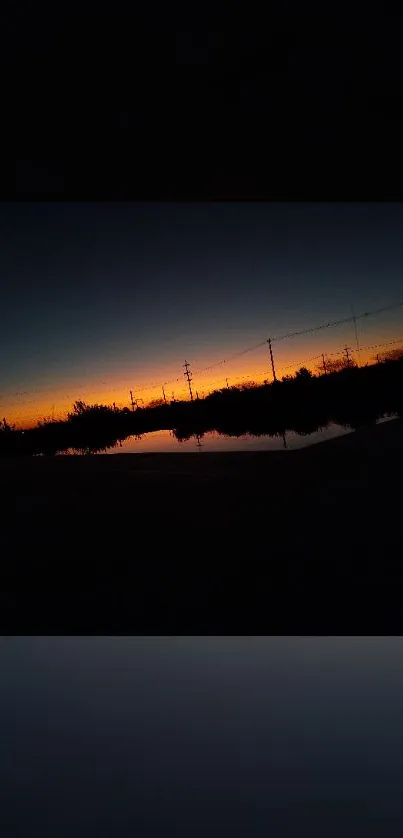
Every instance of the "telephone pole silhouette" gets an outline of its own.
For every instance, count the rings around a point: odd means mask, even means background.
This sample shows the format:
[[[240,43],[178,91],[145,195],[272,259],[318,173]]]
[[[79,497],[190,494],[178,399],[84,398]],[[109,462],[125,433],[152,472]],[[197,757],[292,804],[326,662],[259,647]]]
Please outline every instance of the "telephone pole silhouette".
[[[143,401],[143,399],[136,398],[133,394],[132,390],[130,390],[130,397],[131,401],[132,411],[135,411],[137,408],[138,410],[138,403]]]
[[[274,362],[272,347],[271,341],[270,337],[267,341],[267,342],[269,346],[271,362],[273,377],[273,382],[277,381],[274,363]]]
[[[192,378],[191,373],[189,370],[189,364],[185,359],[185,362],[183,366],[185,369],[184,375],[187,379],[188,383],[190,398],[191,401],[193,401],[193,395],[191,385]]]
[[[327,375],[327,370],[325,358],[324,354],[322,352],[322,356],[323,366],[324,374]]]
[[[351,367],[352,363],[352,360],[349,353],[350,353],[351,350],[350,347],[346,346],[345,347],[343,351],[344,351],[346,355],[347,365],[349,367]]]
[[[352,304],[351,303],[351,308],[354,326],[356,342],[357,350],[357,360],[359,366],[360,364],[360,349],[358,335],[356,319],[354,308]]]
[[[162,385],[162,389],[163,397],[164,402],[166,403],[166,396],[165,392],[164,385]]]

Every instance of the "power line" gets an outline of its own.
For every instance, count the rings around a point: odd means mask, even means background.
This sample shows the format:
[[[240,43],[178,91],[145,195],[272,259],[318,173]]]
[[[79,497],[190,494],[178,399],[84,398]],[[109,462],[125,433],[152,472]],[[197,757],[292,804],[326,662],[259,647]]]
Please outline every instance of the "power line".
[[[267,342],[267,339],[245,349],[231,355],[226,358],[219,361],[213,363],[208,366],[201,368],[196,369],[195,372],[197,374],[208,371],[220,365],[228,362],[244,355],[248,353],[264,346]]]
[[[403,343],[403,337],[387,341],[366,345],[360,346],[360,352],[364,350],[370,350]],[[282,370],[294,368],[300,365],[307,364],[322,357],[323,362],[323,354],[319,354],[302,360],[297,360],[286,365],[281,365]],[[326,357],[333,357],[342,355],[342,349],[334,352],[326,352]],[[74,401],[77,397],[77,390],[75,394],[64,394],[64,400],[70,399]],[[231,379],[235,381],[252,377],[247,375],[233,377]],[[37,399],[26,399],[23,404],[35,404]],[[108,388],[108,392],[118,391],[122,392],[122,388]],[[260,371],[256,376],[266,376],[267,371]],[[7,402],[11,405],[17,405],[21,404],[19,401]],[[211,382],[211,386],[218,386],[221,381]],[[20,391],[10,395],[22,396],[23,395]],[[145,389],[154,389],[154,386],[158,388],[162,386],[159,384]],[[176,382],[181,381],[180,377],[172,380]],[[35,389],[26,393],[37,393]],[[136,390],[139,392],[144,392],[144,390]]]
[[[358,355],[359,363],[361,358],[360,354],[360,350],[358,336],[357,326],[355,314],[353,305],[351,303],[351,308],[352,312],[354,327],[356,342],[357,351]]]
[[[382,313],[403,306],[403,301],[377,309],[337,320],[328,322],[320,325],[284,334],[270,339],[272,343],[275,341],[284,340],[293,337],[300,336],[328,328],[333,328],[337,326],[356,321],[356,320]],[[226,358],[211,364],[203,368],[199,368],[194,372],[197,374],[208,371],[213,368],[228,362],[265,345],[267,340],[253,345],[231,355]]]
[[[270,357],[272,369],[273,379],[274,383],[278,379],[276,378],[276,374],[274,362],[272,347],[270,337],[267,342],[269,346]]]
[[[134,396],[132,390],[129,391],[132,410],[133,411],[139,408],[138,407],[139,402],[143,402],[143,399],[139,399],[139,398]]]
[[[305,329],[287,333],[276,337],[272,338],[272,341],[279,341],[287,339],[298,336],[302,336],[306,334],[325,329],[326,328],[330,328],[350,322],[352,318],[350,317],[335,321],[331,321],[314,327],[309,327]]]
[[[187,379],[189,389],[190,399],[192,402],[193,400],[193,395],[191,385],[192,378],[191,373],[189,370],[189,364],[185,359],[185,363],[183,365],[184,369],[185,367],[184,375]]]
[[[315,326],[283,334],[276,337],[270,338],[271,343],[278,341],[308,334],[328,328],[333,328],[348,323],[353,322],[355,326],[357,320],[373,316],[396,309],[403,306],[403,300],[393,304],[359,314],[337,320],[331,321]],[[194,373],[198,374],[205,372],[229,362],[266,345],[267,339],[230,355],[225,358],[204,367],[196,369]],[[175,377],[170,379],[153,383],[137,388],[137,392],[145,392],[166,385],[180,382],[181,377]],[[102,386],[107,387],[108,392],[122,392],[125,387],[109,387],[106,382],[102,381],[88,389],[86,384],[71,385],[78,389],[85,389],[87,393],[97,392],[97,386]],[[55,387],[46,387],[14,392],[13,394],[19,397],[27,395],[44,393],[63,389],[63,384]],[[75,398],[74,396],[64,395],[64,399]],[[370,347],[361,347],[361,349],[372,348]],[[374,345],[374,348],[381,345],[383,344]]]
[[[350,347],[349,347],[346,345],[343,351],[345,352],[346,356],[346,362],[348,367],[350,367],[352,363],[352,362],[349,352],[350,354]]]
[[[291,363],[287,365],[282,365],[281,369],[289,369],[301,364],[305,364],[322,357],[322,356],[323,355],[320,354],[313,356],[302,361],[300,360]]]
[[[403,342],[403,338],[399,338],[381,343],[370,345],[366,345],[368,346],[361,347],[361,349],[372,349],[388,345],[390,345]]]
[[[399,343],[403,343],[403,338],[399,338],[379,343],[370,345],[365,345],[360,347],[360,351],[363,350],[375,349],[381,347]],[[340,356],[340,351],[336,352],[326,353],[326,356],[336,356],[336,355]]]
[[[282,340],[296,336],[300,336],[327,328],[333,328],[333,327],[351,322],[355,319],[356,320],[382,313],[403,306],[403,301],[374,310],[350,317],[328,322],[314,327],[310,327],[305,329],[292,332],[272,338],[272,341],[277,341]]]

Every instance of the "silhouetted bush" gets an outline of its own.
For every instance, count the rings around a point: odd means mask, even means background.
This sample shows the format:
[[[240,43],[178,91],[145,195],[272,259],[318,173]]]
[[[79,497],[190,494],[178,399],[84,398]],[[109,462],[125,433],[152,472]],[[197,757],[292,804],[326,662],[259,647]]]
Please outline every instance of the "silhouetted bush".
[[[222,434],[240,436],[246,434],[279,436],[287,431],[308,434],[333,422],[353,428],[372,423],[382,415],[403,414],[403,358],[394,358],[363,367],[348,366],[336,372],[315,376],[305,368],[301,368],[294,377],[287,376],[281,382],[259,385],[250,383],[214,391],[203,399],[187,402],[172,402],[168,404],[159,399],[154,407],[115,410],[111,407],[97,404],[89,405],[80,400],[76,401],[66,421],[41,420],[36,428],[23,431],[16,430],[4,420],[0,425],[0,456],[49,455],[72,450],[82,453],[94,453],[116,447],[128,436],[139,436],[151,431],[172,430],[179,441],[215,430]]]
[[[312,373],[305,367],[301,367],[295,374],[295,378],[300,380],[303,379],[311,379],[312,377]]]

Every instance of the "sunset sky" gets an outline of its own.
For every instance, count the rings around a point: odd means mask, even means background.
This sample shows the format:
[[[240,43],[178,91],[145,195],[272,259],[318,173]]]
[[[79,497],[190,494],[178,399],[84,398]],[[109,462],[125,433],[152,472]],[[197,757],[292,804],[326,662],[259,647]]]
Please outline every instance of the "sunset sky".
[[[22,426],[45,416],[63,416],[76,399],[129,406],[129,389],[146,402],[162,396],[162,382],[175,379],[165,386],[167,397],[187,397],[182,365],[186,359],[191,365],[194,389],[201,395],[213,388],[249,379],[271,378],[267,344],[205,372],[202,368],[282,334],[350,316],[352,304],[356,314],[396,303],[403,299],[403,207],[399,204],[252,204],[17,203],[0,205],[1,233],[1,416]],[[346,343],[354,351],[356,344],[352,323],[272,344],[279,377],[318,353],[341,352]],[[403,338],[403,307],[357,321],[360,346]],[[362,362],[372,358],[376,350],[362,350]]]

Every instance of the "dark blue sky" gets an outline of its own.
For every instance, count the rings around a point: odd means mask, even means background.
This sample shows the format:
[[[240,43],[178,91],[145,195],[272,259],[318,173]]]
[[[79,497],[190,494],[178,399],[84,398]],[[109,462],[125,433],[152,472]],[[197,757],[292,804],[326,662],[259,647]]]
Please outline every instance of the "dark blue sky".
[[[111,381],[130,377],[135,382],[159,380],[177,370],[187,356],[196,367],[273,335],[349,315],[352,302],[357,312],[396,302],[402,295],[403,241],[403,207],[399,204],[131,204],[16,203],[1,206],[1,314],[0,347],[3,360],[1,391],[7,399],[17,390],[63,387],[65,382]],[[399,324],[391,320],[391,338]]]

